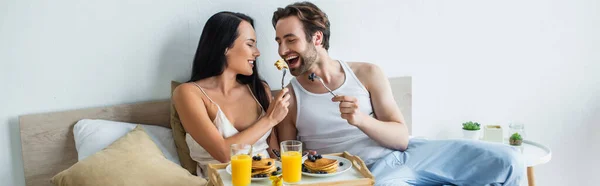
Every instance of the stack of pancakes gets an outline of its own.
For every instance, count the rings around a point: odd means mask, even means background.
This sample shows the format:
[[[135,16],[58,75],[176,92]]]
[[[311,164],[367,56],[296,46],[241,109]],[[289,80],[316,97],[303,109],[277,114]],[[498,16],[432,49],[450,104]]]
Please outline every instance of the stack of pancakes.
[[[251,176],[254,177],[267,177],[271,175],[272,173],[277,171],[277,168],[275,164],[275,160],[271,158],[261,158],[258,160],[254,159],[252,162],[252,171]]]
[[[307,170],[308,172],[312,173],[321,174],[330,173],[334,173],[337,171],[338,167],[338,161],[333,159],[324,158],[320,158],[313,161],[312,161],[308,159],[304,161],[304,166]]]

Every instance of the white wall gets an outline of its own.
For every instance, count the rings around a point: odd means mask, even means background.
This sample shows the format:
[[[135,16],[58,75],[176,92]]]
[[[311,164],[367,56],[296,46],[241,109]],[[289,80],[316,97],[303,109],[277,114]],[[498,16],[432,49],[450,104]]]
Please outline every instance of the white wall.
[[[554,152],[552,162],[536,168],[538,185],[591,185],[600,181],[594,172],[600,164],[596,157],[600,154],[600,148],[590,142],[599,142],[600,106],[600,23],[600,4],[592,0],[476,1],[385,1],[329,0],[316,3],[329,14],[332,24],[331,55],[344,60],[373,62],[383,67],[388,76],[413,76],[414,134],[442,138],[455,134],[460,128],[460,123],[468,120],[505,125],[510,119],[526,123],[528,138],[548,145]],[[18,121],[18,115],[110,105],[168,98],[170,80],[186,80],[199,35],[206,19],[221,9],[244,12],[255,18],[261,52],[260,69],[267,81],[275,88],[281,75],[271,64],[278,58],[270,18],[276,7],[283,6],[293,1],[212,1],[202,0],[152,1],[136,0],[74,1],[9,0],[0,2],[0,86],[0,179],[4,185],[24,185]]]

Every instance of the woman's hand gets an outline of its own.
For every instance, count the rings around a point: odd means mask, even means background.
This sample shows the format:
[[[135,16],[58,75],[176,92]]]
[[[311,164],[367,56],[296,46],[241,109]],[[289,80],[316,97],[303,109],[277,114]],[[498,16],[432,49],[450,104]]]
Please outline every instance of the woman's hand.
[[[281,122],[287,115],[288,111],[289,111],[288,106],[290,105],[289,98],[290,100],[290,95],[288,94],[289,90],[288,88],[283,88],[278,94],[271,102],[268,109],[267,110],[267,119],[269,119],[273,125],[274,126]]]

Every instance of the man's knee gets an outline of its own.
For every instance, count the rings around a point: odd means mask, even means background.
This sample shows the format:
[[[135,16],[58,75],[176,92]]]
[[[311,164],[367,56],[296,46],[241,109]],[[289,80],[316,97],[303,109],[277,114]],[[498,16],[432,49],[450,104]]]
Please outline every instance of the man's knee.
[[[509,176],[513,177],[518,177],[522,176],[525,170],[526,166],[523,155],[522,154],[519,150],[514,148],[515,147],[510,147],[508,148],[502,148],[501,153],[497,153],[497,158],[501,161],[503,166],[503,170],[509,172]]]
[[[506,161],[511,162],[512,166],[516,168],[524,169],[525,167],[525,163],[523,155],[519,150],[512,148],[511,148],[507,154],[508,157]]]
[[[505,185],[518,185],[521,180],[525,177],[525,163],[524,158],[521,152],[517,149],[513,147],[505,145],[495,144],[485,144],[479,147],[482,147],[486,149],[477,148],[488,155],[484,156],[488,163],[487,166],[487,170],[482,172],[473,179],[481,179],[481,184],[493,184],[495,183]]]

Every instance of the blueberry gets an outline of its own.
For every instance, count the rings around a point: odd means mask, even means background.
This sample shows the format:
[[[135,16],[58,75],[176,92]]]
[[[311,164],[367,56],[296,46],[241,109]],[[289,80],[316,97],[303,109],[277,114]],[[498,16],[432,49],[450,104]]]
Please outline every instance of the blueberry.
[[[304,172],[309,172],[307,168],[303,167],[302,170]]]
[[[279,174],[277,173],[279,172],[275,171],[270,174],[273,176],[275,176]]]
[[[266,164],[269,166],[272,164],[270,161]]]
[[[257,160],[256,156],[253,156],[252,158],[255,162]]]
[[[339,166],[343,166],[345,164],[343,162],[339,162]]]
[[[311,73],[308,78],[309,78],[310,81],[314,81],[314,80],[316,77],[315,73]]]
[[[306,157],[309,158],[314,157],[314,156],[310,154]]]
[[[323,157],[321,156],[323,155],[319,154],[315,156],[318,158],[316,159],[321,159]]]
[[[281,171],[281,168],[279,167],[278,166],[276,170],[278,171]]]
[[[329,174],[327,172],[323,171],[323,174]]]
[[[257,156],[257,161],[259,161],[263,158],[261,156]]]

